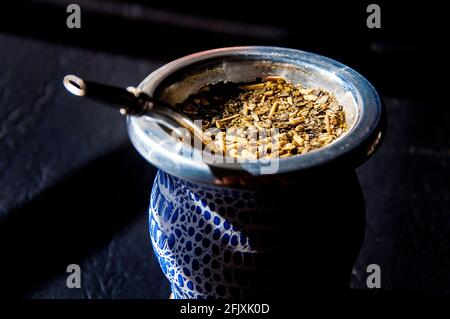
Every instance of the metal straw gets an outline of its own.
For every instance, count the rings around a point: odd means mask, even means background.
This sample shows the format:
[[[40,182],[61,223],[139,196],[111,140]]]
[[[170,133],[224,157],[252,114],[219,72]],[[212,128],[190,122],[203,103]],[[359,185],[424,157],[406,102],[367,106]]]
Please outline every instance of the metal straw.
[[[168,104],[164,102],[149,96],[135,87],[129,87],[125,89],[91,81],[84,80],[74,75],[66,75],[63,82],[66,89],[73,94],[77,96],[87,97],[103,103],[108,106],[117,110],[123,115],[138,116],[146,115],[168,124],[168,127],[173,127],[180,126],[186,128],[198,138],[208,147],[217,154],[218,150],[211,138],[204,133],[201,127],[197,126],[188,118]]]

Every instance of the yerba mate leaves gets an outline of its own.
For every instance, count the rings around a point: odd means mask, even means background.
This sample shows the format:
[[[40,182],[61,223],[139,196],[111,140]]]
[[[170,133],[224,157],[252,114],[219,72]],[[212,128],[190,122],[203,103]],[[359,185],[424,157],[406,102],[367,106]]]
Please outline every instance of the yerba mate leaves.
[[[271,76],[262,81],[248,84],[220,83],[203,87],[197,94],[192,95],[177,107],[193,120],[201,120],[203,129],[211,138],[218,149],[233,157],[250,159],[284,157],[302,154],[326,146],[344,133],[347,128],[344,110],[333,95],[319,88],[306,88],[298,84],[294,85],[277,76]],[[216,134],[219,129],[221,134]]]

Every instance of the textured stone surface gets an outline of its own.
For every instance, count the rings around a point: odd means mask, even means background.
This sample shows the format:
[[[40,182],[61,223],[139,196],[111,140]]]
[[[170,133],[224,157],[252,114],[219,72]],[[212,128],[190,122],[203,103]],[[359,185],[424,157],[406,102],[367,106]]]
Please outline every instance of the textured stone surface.
[[[359,288],[365,288],[365,266],[371,263],[378,263],[382,268],[382,282],[385,289],[423,291],[439,293],[450,293],[450,220],[448,214],[450,210],[450,141],[449,136],[450,110],[443,100],[413,100],[390,98],[385,98],[388,117],[388,128],[386,138],[379,152],[357,170],[366,202],[367,226],[365,242],[354,272],[353,285]]]
[[[127,141],[123,117],[92,102],[80,100],[66,93],[61,83],[63,75],[70,73],[123,86],[136,84],[162,62],[99,53],[12,36],[0,35],[0,270],[1,293],[43,298],[165,298],[168,294],[168,287],[152,254],[147,227],[147,208],[154,169],[140,158]],[[449,292],[450,280],[449,170],[450,154],[449,136],[450,110],[439,100],[384,97],[388,113],[388,131],[383,145],[377,154],[357,170],[367,206],[367,228],[365,242],[352,275],[352,287],[365,288],[366,265],[376,263],[382,267],[382,287],[391,290],[415,290],[429,292]],[[65,267],[71,263],[81,264],[83,289],[68,290],[65,286]]]
[[[69,95],[61,85],[64,74],[72,73],[122,86],[135,85],[161,63],[130,59],[58,46],[10,36],[0,35],[0,177],[0,260],[0,294],[25,294],[32,297],[69,298],[122,298],[126,297],[159,298],[168,296],[168,287],[152,254],[148,233],[147,208],[154,171],[134,150],[127,140],[123,116],[93,103]],[[82,289],[69,290],[65,286],[66,266],[71,263],[79,263],[82,270]]]

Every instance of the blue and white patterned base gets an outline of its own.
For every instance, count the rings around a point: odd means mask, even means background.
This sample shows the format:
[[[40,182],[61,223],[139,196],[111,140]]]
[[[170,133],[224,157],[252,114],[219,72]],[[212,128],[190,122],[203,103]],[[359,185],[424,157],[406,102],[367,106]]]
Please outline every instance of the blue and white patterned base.
[[[265,214],[254,214],[261,205],[261,199],[258,193],[247,191],[238,191],[225,188],[197,185],[159,171],[152,190],[150,208],[150,234],[153,247],[163,272],[169,280],[175,299],[232,298],[254,297],[259,292],[264,291],[263,278],[268,273],[262,275],[255,271],[255,259],[271,246],[271,240],[262,241],[261,234],[270,233],[270,227],[261,226],[261,217]],[[252,235],[257,230],[257,236]]]

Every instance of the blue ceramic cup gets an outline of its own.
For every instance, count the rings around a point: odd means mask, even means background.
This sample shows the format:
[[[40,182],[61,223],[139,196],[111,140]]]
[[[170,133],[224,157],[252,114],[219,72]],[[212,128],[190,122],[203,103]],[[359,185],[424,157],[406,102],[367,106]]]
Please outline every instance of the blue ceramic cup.
[[[364,203],[354,169],[372,155],[380,143],[383,132],[383,105],[375,89],[365,78],[347,66],[322,56],[298,50],[273,47],[234,47],[206,51],[184,57],[167,64],[150,74],[138,87],[146,93],[172,104],[179,103],[205,85],[222,81],[247,82],[270,75],[278,75],[293,83],[300,83],[308,87],[320,87],[334,94],[345,110],[349,129],[344,135],[326,147],[301,155],[270,161],[256,161],[249,163],[212,163],[203,161],[198,151],[172,138],[163,125],[146,117],[128,117],[127,122],[129,137],[140,154],[159,169],[152,188],[149,215],[150,236],[153,248],[162,270],[170,283],[174,298],[249,298],[294,295],[300,290],[340,290],[348,288],[350,272],[360,250],[364,234]]]

